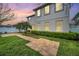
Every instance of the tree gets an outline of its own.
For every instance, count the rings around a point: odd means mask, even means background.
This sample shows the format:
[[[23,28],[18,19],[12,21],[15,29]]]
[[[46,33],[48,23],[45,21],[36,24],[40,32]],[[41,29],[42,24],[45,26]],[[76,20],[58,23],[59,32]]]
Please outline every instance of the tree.
[[[14,12],[13,14],[11,8],[9,8],[7,3],[3,4],[5,3],[0,3],[0,24],[1,26],[2,22],[10,20],[14,18]]]
[[[13,14],[11,8],[9,8],[7,3],[0,3],[0,25],[5,21],[6,21],[10,20],[14,18],[14,12]]]
[[[17,25],[16,23],[16,27],[19,31],[20,33],[22,29],[22,27],[23,24],[22,23],[18,23]]]
[[[19,30],[20,33],[22,29],[23,30],[26,32],[28,29],[32,29],[32,27],[29,22],[24,22],[16,24],[16,28]]]
[[[27,31],[28,29],[32,29],[32,27],[29,22],[24,22],[23,24],[23,28],[22,26],[23,30]]]

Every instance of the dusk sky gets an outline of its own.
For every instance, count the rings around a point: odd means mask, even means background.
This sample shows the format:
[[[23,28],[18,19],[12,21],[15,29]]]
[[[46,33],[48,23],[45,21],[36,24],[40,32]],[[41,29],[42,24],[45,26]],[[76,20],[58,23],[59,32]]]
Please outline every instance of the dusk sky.
[[[28,20],[25,18],[30,15],[34,14],[33,9],[42,4],[38,3],[10,3],[8,4],[9,6],[13,11],[12,11],[15,15],[16,18],[12,20],[4,22],[2,23],[5,24],[12,24],[12,25],[17,23],[20,22]]]

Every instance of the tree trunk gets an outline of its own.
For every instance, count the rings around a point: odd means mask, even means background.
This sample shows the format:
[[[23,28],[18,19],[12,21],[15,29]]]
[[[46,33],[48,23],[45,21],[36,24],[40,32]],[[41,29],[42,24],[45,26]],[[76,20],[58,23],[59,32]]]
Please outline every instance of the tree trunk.
[[[20,33],[20,28],[19,31]]]

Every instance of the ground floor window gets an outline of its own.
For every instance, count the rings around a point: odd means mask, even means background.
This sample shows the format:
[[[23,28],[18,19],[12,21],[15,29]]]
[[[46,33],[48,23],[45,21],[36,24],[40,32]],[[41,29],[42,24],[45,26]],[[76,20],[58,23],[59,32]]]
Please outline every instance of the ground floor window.
[[[57,22],[56,20],[56,32],[62,32],[63,26],[63,21],[62,20],[58,20]]]
[[[37,27],[34,23],[32,26],[32,30],[36,30],[37,28]]]
[[[37,24],[37,29],[39,32],[40,28],[40,24]]]
[[[35,24],[32,26],[32,30],[36,30],[39,31],[40,29],[40,24]]]
[[[50,27],[49,22],[45,22],[45,31],[50,31]]]

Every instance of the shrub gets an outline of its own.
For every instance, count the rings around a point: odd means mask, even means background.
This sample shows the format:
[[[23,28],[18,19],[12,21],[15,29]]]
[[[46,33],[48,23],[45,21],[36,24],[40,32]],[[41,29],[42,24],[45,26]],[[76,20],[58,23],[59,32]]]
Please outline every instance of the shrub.
[[[77,38],[78,35],[79,37],[79,33],[75,33],[71,32],[67,33],[61,32],[53,32],[41,31],[31,31],[32,34],[34,34],[43,36],[52,37],[64,39],[73,40],[79,40],[75,38]],[[76,35],[77,35],[77,36],[76,37]]]
[[[0,31],[0,36],[1,38],[1,34],[2,34]]]

